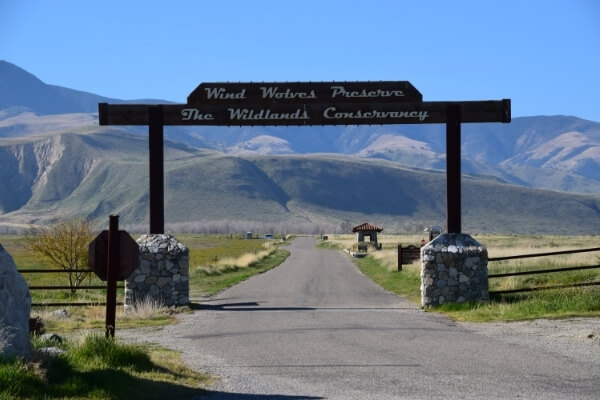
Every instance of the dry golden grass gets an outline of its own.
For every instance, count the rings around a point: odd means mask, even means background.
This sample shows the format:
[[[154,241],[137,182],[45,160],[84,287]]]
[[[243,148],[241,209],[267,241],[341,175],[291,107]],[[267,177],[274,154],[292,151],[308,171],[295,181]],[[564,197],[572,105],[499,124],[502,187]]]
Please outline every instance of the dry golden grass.
[[[570,237],[556,236],[527,236],[505,235],[479,235],[474,238],[487,247],[489,257],[499,257],[528,254],[554,252],[577,249],[599,247],[598,238],[593,236],[574,236]],[[556,255],[549,257],[540,257],[492,262],[488,265],[491,274],[497,270],[518,270],[544,268],[560,266],[565,267],[595,264],[600,260],[600,252],[588,252],[563,255]],[[405,246],[411,244],[419,246],[423,236],[417,235],[378,235],[379,243],[383,243],[383,250],[371,252],[374,259],[390,270],[397,268],[397,244]],[[344,248],[351,248],[356,242],[355,235],[330,235],[328,240]],[[507,279],[504,284],[512,287],[511,280]],[[417,267],[420,263],[416,261],[412,264]]]
[[[252,265],[270,255],[277,250],[276,243],[269,241],[262,244],[263,250],[243,254],[237,257],[225,257],[214,263],[201,265],[199,268],[209,274],[213,274],[223,272],[228,270],[246,268]]]
[[[168,308],[164,306],[161,302],[148,296],[141,301],[137,301],[132,307],[128,308],[124,315],[130,320],[137,319],[152,319],[156,318],[160,316],[164,316],[169,315]]]
[[[40,317],[47,331],[66,332],[71,332],[79,330],[87,331],[92,330],[104,329],[106,318],[106,307],[102,306],[94,307],[64,307],[68,315],[66,318],[53,313],[57,308],[36,308],[32,313],[32,317],[36,316]],[[135,308],[129,309],[126,313],[123,306],[117,306],[116,311],[116,321],[117,329],[144,326],[164,325],[174,321],[174,315],[185,310],[169,307],[165,307],[158,302],[153,300],[146,300],[138,303]]]

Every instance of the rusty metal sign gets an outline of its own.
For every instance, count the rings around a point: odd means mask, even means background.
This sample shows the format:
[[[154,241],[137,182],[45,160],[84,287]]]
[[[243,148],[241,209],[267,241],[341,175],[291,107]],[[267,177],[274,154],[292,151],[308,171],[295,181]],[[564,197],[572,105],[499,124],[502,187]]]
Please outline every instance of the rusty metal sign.
[[[139,246],[135,240],[124,230],[119,230],[119,268],[117,274],[117,280],[121,281],[126,279],[139,265]],[[102,281],[107,281],[108,245],[109,231],[104,229],[90,244],[88,250],[88,262],[90,267]]]

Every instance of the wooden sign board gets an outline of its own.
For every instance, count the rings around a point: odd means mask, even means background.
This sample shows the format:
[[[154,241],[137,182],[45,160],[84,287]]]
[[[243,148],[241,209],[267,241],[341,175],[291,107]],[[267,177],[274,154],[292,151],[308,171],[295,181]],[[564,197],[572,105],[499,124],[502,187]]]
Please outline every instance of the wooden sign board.
[[[396,124],[419,124],[446,123],[448,105],[459,105],[461,112],[461,122],[469,123],[484,122],[510,122],[510,100],[492,100],[488,101],[393,103],[309,103],[260,105],[254,104],[181,104],[156,106],[146,105],[99,104],[99,117],[100,125],[149,125],[149,107],[161,107],[163,125],[249,126],[269,126],[292,125],[300,126],[321,125]]]
[[[422,102],[422,95],[409,81],[365,81],[361,82],[289,82],[237,83],[202,83],[188,96],[187,104],[251,104],[264,105],[269,104],[310,103],[355,103],[374,102],[379,103]]]
[[[402,264],[410,264],[414,262],[415,261],[420,260],[420,248],[413,245],[408,245],[410,246],[404,247],[399,246],[399,250],[401,250],[401,260]]]

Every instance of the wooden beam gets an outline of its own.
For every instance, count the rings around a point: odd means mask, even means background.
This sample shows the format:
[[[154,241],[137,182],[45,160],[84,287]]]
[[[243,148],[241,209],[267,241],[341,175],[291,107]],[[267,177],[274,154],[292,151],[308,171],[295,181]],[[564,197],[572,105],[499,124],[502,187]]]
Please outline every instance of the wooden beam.
[[[445,123],[448,105],[455,105],[461,109],[461,122],[466,123],[493,122],[510,122],[510,99],[500,100],[448,102],[384,103],[329,103],[305,104],[301,103],[264,105],[252,104],[163,104],[163,125],[246,126],[309,126],[313,125],[418,124]],[[132,105],[99,103],[99,125],[149,125],[148,109],[157,106],[138,104]]]

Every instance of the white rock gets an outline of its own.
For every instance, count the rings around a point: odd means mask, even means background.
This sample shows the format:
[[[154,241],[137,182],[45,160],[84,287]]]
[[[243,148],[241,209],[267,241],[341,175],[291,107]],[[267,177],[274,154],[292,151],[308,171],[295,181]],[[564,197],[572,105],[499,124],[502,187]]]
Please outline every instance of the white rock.
[[[66,309],[57,309],[59,310],[55,310],[49,313],[49,317],[57,319],[68,319],[69,317],[69,315]]]
[[[28,359],[31,357],[31,346],[29,336],[29,322],[31,303],[31,299],[26,281],[17,271],[13,258],[0,246],[0,355],[5,358],[16,357],[22,357]]]

